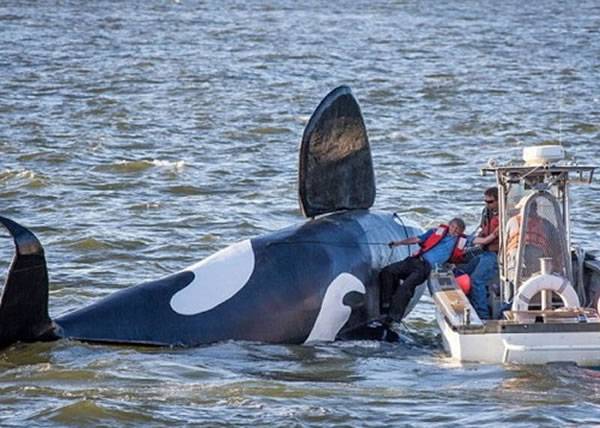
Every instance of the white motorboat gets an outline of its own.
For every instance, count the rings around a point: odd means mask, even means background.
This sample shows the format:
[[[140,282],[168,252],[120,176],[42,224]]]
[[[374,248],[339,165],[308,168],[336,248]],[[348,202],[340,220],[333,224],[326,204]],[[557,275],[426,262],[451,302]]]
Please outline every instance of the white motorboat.
[[[488,286],[491,320],[481,320],[454,278],[451,265],[432,272],[428,286],[436,307],[436,318],[442,333],[444,346],[453,359],[464,362],[477,362],[519,364],[541,364],[551,362],[574,362],[580,365],[600,365],[600,261],[571,242],[569,185],[577,183],[591,184],[595,167],[564,162],[564,149],[560,146],[539,146],[524,148],[524,164],[499,166],[492,162],[481,171],[483,175],[494,174],[499,192],[499,228],[498,277]]]

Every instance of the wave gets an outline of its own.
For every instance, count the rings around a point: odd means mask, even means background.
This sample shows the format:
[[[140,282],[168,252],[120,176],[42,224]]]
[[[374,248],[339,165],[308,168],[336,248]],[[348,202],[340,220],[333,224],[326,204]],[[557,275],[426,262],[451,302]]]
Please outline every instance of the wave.
[[[0,172],[0,183],[6,183],[16,181],[17,187],[21,187],[22,186],[32,188],[36,188],[45,187],[48,183],[48,178],[41,174],[35,172],[31,170],[12,170],[8,169]]]
[[[185,162],[181,160],[176,161],[160,160],[121,160],[108,164],[97,166],[93,169],[96,171],[115,172],[114,173],[126,174],[142,172],[154,168],[159,168],[174,173],[180,172],[185,166]]]

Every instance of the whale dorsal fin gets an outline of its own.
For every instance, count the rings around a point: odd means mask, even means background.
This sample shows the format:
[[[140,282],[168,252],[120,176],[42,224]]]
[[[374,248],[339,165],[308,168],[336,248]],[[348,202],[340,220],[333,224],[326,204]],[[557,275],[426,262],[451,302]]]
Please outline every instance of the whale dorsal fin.
[[[321,102],[311,117],[304,131],[300,151],[299,176],[299,195],[301,210],[307,218],[340,210],[365,209],[372,207],[375,197],[375,183],[370,148],[364,123],[360,108],[349,87],[340,86],[328,94]]]

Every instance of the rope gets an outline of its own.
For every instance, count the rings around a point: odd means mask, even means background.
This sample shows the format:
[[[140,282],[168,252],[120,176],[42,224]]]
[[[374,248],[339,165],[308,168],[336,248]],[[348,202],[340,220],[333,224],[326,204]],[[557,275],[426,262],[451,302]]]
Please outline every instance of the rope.
[[[405,238],[408,238],[408,233],[407,228],[404,222],[400,216],[396,213],[394,213],[393,216],[394,217],[398,219],[401,223],[404,230]],[[414,245],[412,244],[407,244],[408,246],[408,250],[409,254],[412,254],[412,250],[411,245]]]
[[[270,242],[267,246],[274,245],[280,245],[285,244],[289,245],[304,244],[313,244],[328,245],[348,248],[362,245],[371,246],[389,246],[389,242],[340,242],[316,240],[305,240],[301,241],[286,241]]]
[[[366,246],[385,246],[391,249],[387,258],[385,265],[389,264],[396,248],[397,247],[390,247],[388,242],[377,242],[357,241],[349,242],[314,240],[290,241],[283,241],[271,242],[266,246],[277,245],[301,245],[305,244],[326,245],[344,248],[351,248],[363,245]],[[403,228],[405,237],[406,239],[408,236],[408,230],[402,218],[396,213],[392,215],[399,220]],[[411,244],[407,244],[408,248],[408,254],[412,254]]]

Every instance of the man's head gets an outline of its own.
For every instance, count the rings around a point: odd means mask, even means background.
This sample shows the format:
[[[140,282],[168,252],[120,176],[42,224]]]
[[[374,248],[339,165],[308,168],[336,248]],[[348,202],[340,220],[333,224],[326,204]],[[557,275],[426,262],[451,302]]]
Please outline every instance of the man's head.
[[[498,191],[497,187],[491,187],[487,189],[486,189],[484,193],[484,201],[486,205],[486,208],[494,210],[498,210]]]
[[[449,222],[448,229],[448,233],[453,236],[457,236],[462,234],[464,231],[466,226],[465,225],[464,221],[460,218],[454,218]]]

